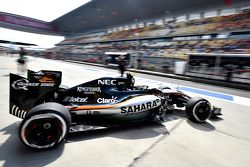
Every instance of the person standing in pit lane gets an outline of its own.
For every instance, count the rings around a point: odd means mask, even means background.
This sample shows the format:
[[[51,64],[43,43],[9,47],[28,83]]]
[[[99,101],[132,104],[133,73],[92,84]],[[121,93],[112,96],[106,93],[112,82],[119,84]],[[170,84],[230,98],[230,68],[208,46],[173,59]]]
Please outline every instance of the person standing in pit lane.
[[[26,64],[27,58],[24,56],[27,54],[24,48],[22,47],[21,46],[19,53],[19,59],[17,60],[18,64],[18,73],[25,73],[27,69],[27,62]]]
[[[123,76],[123,75],[125,71],[125,64],[126,66],[125,61],[125,56],[124,55],[120,55],[118,59],[118,64],[121,75],[122,78]]]

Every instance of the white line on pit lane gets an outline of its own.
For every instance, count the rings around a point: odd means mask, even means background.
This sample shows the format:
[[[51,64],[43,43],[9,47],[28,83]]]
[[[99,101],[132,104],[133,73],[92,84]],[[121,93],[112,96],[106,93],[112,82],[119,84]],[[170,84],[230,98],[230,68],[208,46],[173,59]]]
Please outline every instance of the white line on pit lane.
[[[190,94],[191,96],[195,94],[198,95],[203,95],[214,98],[224,101],[230,102],[242,105],[249,106],[250,106],[250,99],[248,98],[238,96],[227,94],[217,92],[213,91],[209,91],[205,90],[192,87],[189,87],[181,85],[172,84],[160,81],[155,83],[157,83],[157,85],[165,86],[169,86],[167,87],[173,88],[178,90],[178,87],[183,87],[199,90],[208,92],[215,93],[222,95],[228,96],[232,96],[232,102],[231,100],[227,100],[225,99],[212,96],[207,96],[209,95],[201,93],[196,93],[187,91],[183,91],[181,92],[185,93],[189,95]],[[148,83],[149,79],[142,80],[144,79],[142,78],[140,78],[140,81],[143,83]],[[137,78],[136,76],[135,78]]]
[[[207,94],[201,93],[196,93],[188,91],[181,91],[183,92],[189,95],[189,94],[192,96],[196,94],[197,95],[201,95],[210,97],[218,99],[223,101],[230,102],[242,105],[249,106],[250,106],[250,99],[248,98],[238,96],[227,94],[222,93],[213,91],[209,91],[202,89],[195,88],[193,87],[189,87],[182,85],[173,84],[161,81],[160,81],[138,77],[135,76],[136,83],[140,85],[146,85],[150,87],[150,88],[154,87],[158,88],[156,87],[164,86],[169,87],[172,89],[179,89],[179,87],[183,87],[207,92],[211,93],[220,94],[218,95],[232,96],[232,100],[229,100],[212,96],[208,96]],[[115,77],[120,76],[119,73],[120,72],[106,72],[93,68],[96,69],[91,71],[89,70],[87,71],[89,72],[98,73],[99,75],[104,76],[110,76]],[[91,68],[87,68],[89,69]]]

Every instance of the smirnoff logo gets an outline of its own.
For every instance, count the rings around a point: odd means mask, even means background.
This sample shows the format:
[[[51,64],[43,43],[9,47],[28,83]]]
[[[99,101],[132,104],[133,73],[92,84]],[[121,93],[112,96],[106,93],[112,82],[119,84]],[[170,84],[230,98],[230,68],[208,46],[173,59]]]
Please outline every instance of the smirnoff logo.
[[[54,83],[30,83],[29,80],[25,79],[20,79],[18,80],[17,80],[12,83],[12,87],[15,89],[20,90],[28,90],[28,87],[39,87],[37,86],[46,87],[52,87],[56,84]]]

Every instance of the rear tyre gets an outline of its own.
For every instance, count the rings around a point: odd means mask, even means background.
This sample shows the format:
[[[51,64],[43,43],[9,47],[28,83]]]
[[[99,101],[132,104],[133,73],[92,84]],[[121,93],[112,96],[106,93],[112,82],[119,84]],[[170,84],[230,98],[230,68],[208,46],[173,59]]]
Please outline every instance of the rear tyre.
[[[65,137],[69,131],[70,126],[71,118],[69,111],[63,106],[57,103],[50,102],[48,103],[44,103],[35,107],[29,112],[27,114],[25,118],[22,122],[19,128],[19,136],[21,140],[24,144],[30,148],[37,150],[41,150],[48,149],[52,148],[58,145]]]
[[[202,123],[206,121],[211,115],[212,114],[211,109],[211,105],[206,99],[198,97],[194,97],[196,98],[192,98],[187,102],[186,107],[186,113],[189,119],[190,120],[196,123]]]

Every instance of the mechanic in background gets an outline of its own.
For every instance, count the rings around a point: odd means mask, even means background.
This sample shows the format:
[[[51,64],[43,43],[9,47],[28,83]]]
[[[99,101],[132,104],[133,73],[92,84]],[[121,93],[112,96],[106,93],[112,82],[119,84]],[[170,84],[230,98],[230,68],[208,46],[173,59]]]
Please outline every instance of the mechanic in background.
[[[27,58],[24,56],[27,54],[24,48],[22,47],[21,46],[19,53],[19,59],[17,60],[18,64],[18,73],[25,73],[27,69],[27,62],[26,64]]]
[[[125,68],[126,63],[125,62],[125,56],[124,55],[120,55],[118,58],[118,64],[121,75],[122,78],[123,76],[123,75],[126,69]]]

